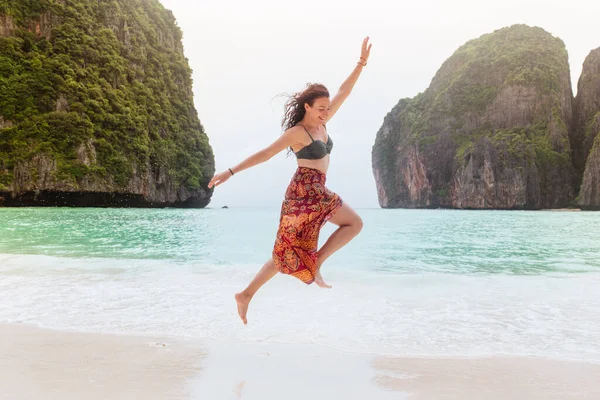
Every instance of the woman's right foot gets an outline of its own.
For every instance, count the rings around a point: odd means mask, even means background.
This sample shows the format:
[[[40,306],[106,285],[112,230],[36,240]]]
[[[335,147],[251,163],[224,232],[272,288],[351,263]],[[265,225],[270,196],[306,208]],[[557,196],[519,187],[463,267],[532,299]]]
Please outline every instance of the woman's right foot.
[[[235,294],[235,299],[237,303],[237,305],[238,313],[244,324],[247,324],[247,320],[246,316],[250,300],[251,300],[251,296],[247,295],[242,292],[240,293]]]

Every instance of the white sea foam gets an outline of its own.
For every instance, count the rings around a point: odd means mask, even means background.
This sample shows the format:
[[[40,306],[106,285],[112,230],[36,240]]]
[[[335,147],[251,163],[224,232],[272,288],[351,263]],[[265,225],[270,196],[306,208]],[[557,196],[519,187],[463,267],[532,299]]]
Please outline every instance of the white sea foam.
[[[323,272],[334,288],[327,290],[305,285],[292,277],[278,275],[261,290],[251,304],[248,326],[243,326],[237,317],[233,294],[243,288],[261,265],[210,265],[194,262],[177,262],[170,260],[130,260],[99,258],[66,258],[49,256],[0,254],[0,322],[26,322],[54,328],[117,333],[155,333],[234,341],[263,341],[319,344],[347,351],[399,355],[484,355],[501,354],[546,356],[600,362],[600,273],[557,273],[525,276],[422,273],[404,274],[335,266]]]

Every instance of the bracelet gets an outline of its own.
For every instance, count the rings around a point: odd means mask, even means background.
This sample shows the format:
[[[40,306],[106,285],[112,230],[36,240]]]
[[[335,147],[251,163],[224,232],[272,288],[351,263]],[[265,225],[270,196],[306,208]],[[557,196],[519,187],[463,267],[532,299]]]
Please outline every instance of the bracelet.
[[[232,177],[234,175],[233,170],[232,172],[231,168],[228,168],[228,169],[231,173]]]
[[[366,67],[367,63],[366,61],[363,65],[361,62],[358,62],[356,63],[364,67],[365,65]]]

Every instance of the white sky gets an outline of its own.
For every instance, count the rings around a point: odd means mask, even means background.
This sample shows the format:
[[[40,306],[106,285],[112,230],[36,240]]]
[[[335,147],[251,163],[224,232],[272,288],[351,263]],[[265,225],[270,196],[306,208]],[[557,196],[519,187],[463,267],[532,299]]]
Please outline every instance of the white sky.
[[[184,50],[193,71],[195,104],[214,151],[217,171],[221,171],[268,145],[282,133],[280,125],[284,100],[276,95],[301,90],[307,82],[320,82],[328,87],[332,96],[359,59],[362,39],[369,35],[373,45],[369,61],[351,95],[327,126],[334,143],[327,185],[355,208],[379,207],[371,165],[371,149],[384,117],[401,98],[412,97],[425,90],[441,65],[456,49],[467,41],[506,26],[521,23],[541,27],[565,42],[569,55],[574,91],[585,58],[591,50],[600,47],[600,0],[544,1],[518,0],[489,1],[479,0],[424,0],[407,2],[399,0],[375,0],[356,2],[336,0],[307,0],[291,2],[280,0],[229,1],[225,0],[161,0],[165,7],[172,10],[183,33]],[[285,151],[267,162],[238,174],[216,189],[210,207],[279,207],[287,185],[296,167],[295,156],[286,157]]]

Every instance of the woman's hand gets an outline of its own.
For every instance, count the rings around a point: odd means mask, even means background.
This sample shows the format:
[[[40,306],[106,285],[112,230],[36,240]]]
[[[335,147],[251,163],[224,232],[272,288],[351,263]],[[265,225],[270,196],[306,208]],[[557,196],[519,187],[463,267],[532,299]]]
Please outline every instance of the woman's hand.
[[[372,44],[368,44],[369,37],[367,36],[363,41],[362,46],[360,59],[366,63],[369,57]]]
[[[222,172],[215,175],[214,176],[211,180],[208,185],[208,188],[212,188],[213,186],[217,186],[223,183],[229,179],[232,175],[230,171],[228,170],[223,172]]]

